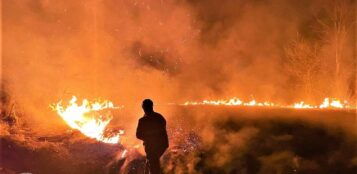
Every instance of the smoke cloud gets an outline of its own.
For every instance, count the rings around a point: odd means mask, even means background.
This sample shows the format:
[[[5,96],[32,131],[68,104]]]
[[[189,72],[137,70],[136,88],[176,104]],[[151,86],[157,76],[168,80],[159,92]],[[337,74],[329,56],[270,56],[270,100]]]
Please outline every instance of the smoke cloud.
[[[187,1],[121,1],[109,0],[87,1],[16,0],[2,2],[2,81],[20,110],[29,115],[29,120],[39,124],[45,119],[54,115],[47,106],[61,99],[67,99],[74,95],[84,98],[96,98],[111,99],[114,103],[137,107],[143,98],[151,98],[159,105],[173,102],[181,103],[187,100],[196,100],[206,98],[223,98],[237,96],[248,100],[253,99],[286,102],[305,99],[321,101],[322,96],[340,96],[353,102],[356,88],[354,75],[355,59],[353,55],[355,23],[353,17],[355,0],[343,0],[346,10],[352,14],[344,14],[342,26],[346,26],[345,36],[335,36],[344,40],[339,45],[343,46],[340,66],[342,70],[337,73],[341,80],[338,95],[329,77],[335,72],[334,60],[329,48],[335,48],[333,40],[325,31],[336,33],[330,26],[332,13],[338,2],[317,0],[311,1],[288,1],[280,0],[258,1],[232,0],[220,2],[214,0],[202,1],[191,0]],[[319,69],[327,70],[319,72],[313,92],[307,93],[303,86],[308,86],[307,82],[301,85],[299,79],[291,75],[287,69],[286,47],[299,35],[310,43],[317,43],[319,47],[319,57],[326,57],[325,65]],[[59,122],[55,119],[47,119],[43,126],[50,125],[48,121]],[[130,115],[139,111],[135,109]]]

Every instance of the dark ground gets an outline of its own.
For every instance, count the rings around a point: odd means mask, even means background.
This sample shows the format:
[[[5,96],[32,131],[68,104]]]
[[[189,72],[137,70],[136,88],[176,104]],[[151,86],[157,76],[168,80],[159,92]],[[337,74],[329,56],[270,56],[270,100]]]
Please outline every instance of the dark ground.
[[[169,150],[161,159],[166,173],[189,173],[222,174],[226,173],[233,174],[284,174],[288,173],[325,174],[353,174],[357,172],[357,164],[356,111],[331,111],[252,108],[203,106],[180,106],[172,108],[172,115],[168,115],[168,129],[171,141]],[[88,174],[113,173],[121,168],[122,173],[141,173],[144,162],[143,157],[133,150],[129,152],[126,160],[114,156],[121,153],[123,147],[116,145],[110,145],[99,143],[84,137],[77,132],[71,132],[49,137],[31,135],[31,130],[18,125],[10,126],[3,119],[1,126],[1,154],[0,173],[10,173],[31,172],[37,174]]]

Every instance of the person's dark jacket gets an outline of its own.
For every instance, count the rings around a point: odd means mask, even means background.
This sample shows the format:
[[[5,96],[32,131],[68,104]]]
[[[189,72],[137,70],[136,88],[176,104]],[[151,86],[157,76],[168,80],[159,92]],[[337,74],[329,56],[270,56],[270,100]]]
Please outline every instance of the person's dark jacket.
[[[147,153],[151,151],[155,151],[158,153],[164,152],[168,147],[169,146],[167,133],[166,130],[166,121],[164,117],[160,114],[155,112],[151,112],[153,113],[145,114],[141,119],[140,117],[136,133],[136,137],[144,141],[145,150]]]

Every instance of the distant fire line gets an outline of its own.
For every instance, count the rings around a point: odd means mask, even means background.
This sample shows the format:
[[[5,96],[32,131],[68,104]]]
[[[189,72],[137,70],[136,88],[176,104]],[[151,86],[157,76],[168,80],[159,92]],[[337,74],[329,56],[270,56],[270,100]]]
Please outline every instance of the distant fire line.
[[[258,102],[254,99],[250,101],[246,102],[243,101],[236,97],[235,97],[225,100],[204,100],[199,102],[195,101],[188,101],[182,104],[183,105],[187,106],[194,105],[215,105],[220,106],[218,105],[229,106],[252,106],[271,107],[284,108],[305,109],[355,109],[357,108],[353,106],[348,103],[346,99],[342,101],[338,99],[334,98],[325,98],[321,104],[319,105],[312,105],[307,103],[303,101],[289,105],[278,104],[271,102]]]

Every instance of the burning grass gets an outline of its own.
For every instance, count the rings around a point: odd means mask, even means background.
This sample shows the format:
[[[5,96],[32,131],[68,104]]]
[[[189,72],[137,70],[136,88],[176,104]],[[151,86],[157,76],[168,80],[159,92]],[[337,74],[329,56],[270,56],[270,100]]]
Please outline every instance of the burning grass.
[[[112,115],[109,109],[116,109],[121,108],[114,106],[113,102],[107,101],[97,101],[91,102],[84,98],[81,104],[77,104],[77,99],[74,95],[70,101],[69,101],[68,105],[63,105],[61,101],[51,106],[53,110],[55,110],[60,117],[73,129],[78,130],[86,136],[97,140],[105,143],[109,143],[114,144],[119,143],[120,139],[120,135],[124,134],[124,130],[120,130],[116,132],[112,131],[111,135],[104,135],[108,125],[112,119]]]
[[[229,99],[223,100],[224,99],[218,100],[214,100],[192,101],[188,101],[183,104],[184,105],[188,106],[195,105],[213,105],[220,106],[218,105],[229,106],[254,106],[265,107],[284,108],[305,109],[318,109],[316,108],[323,109],[356,109],[356,107],[351,104],[346,100],[341,100],[339,99],[326,97],[321,104],[317,105],[315,105],[309,104],[304,101],[302,101],[292,104],[283,104],[271,102],[270,101],[258,102],[254,99],[250,101],[246,102],[245,102],[240,99],[236,97],[234,97]]]

